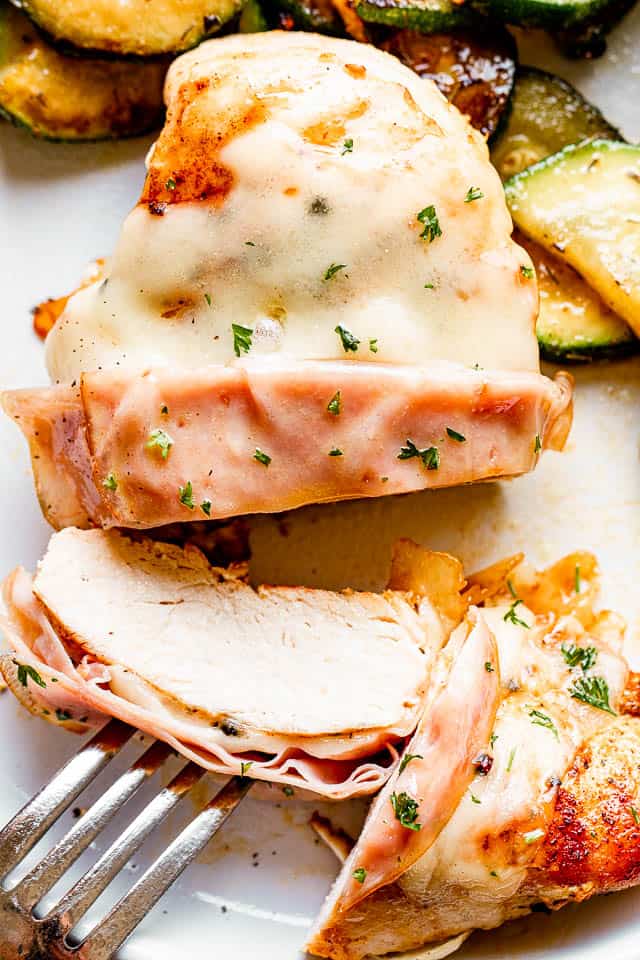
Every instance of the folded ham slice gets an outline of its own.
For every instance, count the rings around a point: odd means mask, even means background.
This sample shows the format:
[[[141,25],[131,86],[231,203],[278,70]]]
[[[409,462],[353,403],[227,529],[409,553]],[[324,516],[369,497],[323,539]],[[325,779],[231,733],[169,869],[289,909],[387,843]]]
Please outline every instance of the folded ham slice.
[[[378,594],[277,587],[252,588],[244,581],[245,568],[213,569],[198,550],[132,540],[116,532],[67,530],[54,535],[34,579],[20,568],[7,579],[4,593],[9,615],[5,627],[14,655],[5,657],[2,668],[11,687],[37,714],[82,730],[112,715],[170,743],[177,750],[217,773],[237,773],[302,788],[336,799],[376,791],[387,778],[399,748],[415,728],[424,704],[434,660],[448,633],[430,599],[391,590]]]
[[[165,523],[289,509],[308,503],[398,493],[520,474],[532,469],[543,447],[561,448],[570,422],[570,383],[562,374],[553,382],[535,373],[477,371],[447,364],[432,369],[341,362],[258,360],[177,372],[163,368],[136,375],[107,371],[82,375],[79,388],[55,387],[4,393],[3,405],[29,439],[38,494],[45,514],[52,525],[154,527]],[[335,395],[340,397],[339,416],[327,409]],[[169,448],[150,442],[160,429]]]
[[[572,580],[576,562],[561,564],[541,577],[515,571],[497,590],[490,575],[473,582],[468,596],[486,595],[479,615],[497,643],[497,652],[458,683],[485,685],[487,672],[499,687],[497,714],[490,700],[474,731],[483,744],[446,795],[450,805],[434,809],[430,794],[434,779],[446,776],[447,764],[431,763],[431,777],[416,754],[429,755],[424,736],[437,719],[435,702],[406,748],[404,772],[401,764],[373,804],[359,840],[352,849],[306,945],[310,953],[335,960],[350,960],[416,951],[425,945],[449,941],[454,950],[473,929],[488,929],[528,912],[537,901],[555,909],[567,902],[640,882],[640,721],[618,715],[629,673],[621,651],[623,626],[613,614],[593,614],[592,604],[597,573],[592,559],[582,557],[577,593]],[[442,742],[460,718],[451,710],[436,728]],[[407,836],[403,843],[388,842],[390,825]],[[401,791],[417,802],[415,807],[399,806]]]

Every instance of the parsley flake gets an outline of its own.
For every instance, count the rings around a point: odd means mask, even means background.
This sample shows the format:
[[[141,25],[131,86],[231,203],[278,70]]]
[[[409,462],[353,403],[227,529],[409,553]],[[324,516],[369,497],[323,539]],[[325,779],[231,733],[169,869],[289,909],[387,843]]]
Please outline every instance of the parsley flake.
[[[245,777],[247,772],[251,765],[252,765],[253,761],[241,761],[241,777]]]
[[[329,450],[328,456],[333,457],[339,457],[343,456],[343,452],[341,449],[337,448],[333,448],[330,452]]]
[[[353,139],[349,138],[343,142],[343,146],[341,151],[341,155],[345,155],[345,154],[353,152]]]
[[[361,868],[356,868],[353,872],[352,876],[357,882],[363,884],[367,874],[366,868],[359,867]]]
[[[542,445],[540,435],[536,433],[534,443],[534,453],[540,453],[542,449]]]
[[[251,350],[253,329],[238,324],[232,323],[233,341],[235,355],[240,358],[241,352],[247,353]]]
[[[57,720],[63,722],[72,719],[72,715],[67,711],[56,707],[55,713]]]
[[[569,691],[571,697],[615,716],[616,712],[611,707],[609,701],[609,690],[608,685],[605,679],[601,677],[582,677],[574,681]]]
[[[327,269],[323,277],[323,281],[328,281],[334,277],[337,273],[346,268],[346,264],[340,264],[332,263]]]
[[[264,452],[259,449],[261,448],[256,448],[254,453],[253,458],[254,459],[262,464],[266,467],[268,467],[272,460],[270,456]]]
[[[378,339],[376,338],[373,338],[369,339],[369,348],[370,352],[377,353],[378,351]]]
[[[573,643],[562,642],[561,651],[566,662],[571,668],[581,666],[584,674],[595,665],[597,658],[597,650],[594,646],[581,647]]]
[[[339,325],[334,328],[334,330],[340,337],[344,351],[347,352],[351,351],[356,352],[361,341],[354,336],[349,330],[340,325]]]
[[[508,611],[503,617],[503,621],[512,623],[513,625],[517,625],[530,630],[530,625],[516,615],[516,609],[523,601],[520,599],[516,599],[511,605]]]
[[[528,715],[530,717],[533,724],[538,725],[550,730],[558,741],[559,737],[558,731],[551,717],[534,708],[527,705]]]
[[[206,499],[201,502],[200,507],[203,513],[209,518],[211,514],[211,508],[212,504],[209,499]]]
[[[446,432],[449,438],[457,442],[461,443],[466,441],[466,437],[460,433],[450,427],[446,427]]]
[[[484,195],[480,189],[476,187],[470,186],[464,199],[464,203],[469,203],[484,197]]]
[[[415,458],[419,458],[427,470],[438,470],[440,463],[440,455],[437,447],[433,446],[420,450],[411,439],[406,439],[406,445],[402,447],[397,459],[403,460]]]
[[[184,486],[179,486],[179,499],[180,503],[192,510],[196,507],[193,500],[193,490],[191,481],[188,481]]]
[[[498,873],[494,870],[489,871],[489,875],[496,878],[498,877]]]
[[[210,293],[206,292],[205,291],[204,296],[205,300],[208,306],[211,307],[212,301],[212,299]]]
[[[581,576],[580,565],[576,563],[574,574],[574,592],[578,595],[581,591]]]
[[[328,404],[326,409],[331,415],[338,416],[341,412],[341,393],[339,389],[331,399]]]
[[[435,289],[435,285],[433,282],[429,282],[424,284],[424,288],[427,289]]]
[[[399,768],[399,774],[403,772],[407,765],[414,759],[423,759],[423,756],[418,754],[405,753],[402,757],[401,762]]]
[[[471,792],[470,791],[470,796],[473,803],[476,804],[481,804],[481,800]]]
[[[118,483],[112,471],[102,480],[102,486],[111,491],[117,491]]]
[[[168,411],[168,407],[165,403],[161,406],[160,413],[164,415],[168,415],[169,409]]]
[[[417,821],[419,805],[415,799],[405,792],[398,794],[394,793],[390,796],[390,801],[396,818],[402,826],[413,831],[419,831],[422,825]]]
[[[495,744],[495,743],[499,737],[499,735],[492,733],[490,737],[490,744],[492,748]]]
[[[634,806],[630,806],[631,815],[632,815],[634,822],[636,825],[640,824],[640,817],[635,807]]]
[[[147,449],[155,450],[159,450],[162,459],[166,460],[170,450],[174,442],[170,435],[160,428],[156,428],[151,432],[145,445]]]
[[[176,182],[174,178],[170,177],[171,178],[168,178],[165,184],[166,189],[171,191],[175,190],[176,186]]]
[[[538,828],[523,834],[523,838],[525,843],[529,845],[540,839],[545,836],[545,832],[542,828]]]
[[[20,664],[14,660],[13,662],[17,667],[17,679],[20,684],[26,687],[27,685],[27,678],[29,678],[40,687],[44,688],[46,687],[46,683],[35,668],[27,664]]]
[[[433,240],[442,235],[442,231],[439,222],[436,211],[435,206],[429,205],[419,212],[416,217],[419,222],[424,226],[423,232],[420,234],[420,238],[428,240],[431,244]]]
[[[524,278],[529,280],[534,278],[535,274],[534,269],[528,265],[520,264],[520,273]]]
[[[255,243],[251,241],[247,241],[246,240],[245,245],[252,247],[255,247]]]
[[[489,673],[494,672],[494,668],[491,662],[487,660],[484,664],[484,667],[485,671]]]
[[[294,795],[294,790],[291,786],[287,785],[286,785],[284,786],[283,786],[282,790],[285,796],[290,797]]]
[[[506,772],[511,772],[515,755],[518,747],[514,747],[510,752],[506,769]]]

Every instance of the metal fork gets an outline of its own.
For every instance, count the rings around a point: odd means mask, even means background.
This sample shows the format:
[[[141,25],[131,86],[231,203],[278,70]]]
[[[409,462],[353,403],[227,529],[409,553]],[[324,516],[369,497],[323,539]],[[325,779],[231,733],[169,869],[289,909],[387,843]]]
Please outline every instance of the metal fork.
[[[95,863],[45,916],[37,916],[33,910],[111,819],[153,773],[159,769],[173,752],[165,743],[154,742],[17,884],[7,889],[6,878],[62,814],[137,731],[119,721],[111,720],[30,800],[0,832],[0,957],[8,960],[108,960],[158,900],[220,828],[252,786],[252,780],[233,776],[80,943],[70,943],[68,934],[146,838],[203,776],[205,771],[191,761],[162,789]]]

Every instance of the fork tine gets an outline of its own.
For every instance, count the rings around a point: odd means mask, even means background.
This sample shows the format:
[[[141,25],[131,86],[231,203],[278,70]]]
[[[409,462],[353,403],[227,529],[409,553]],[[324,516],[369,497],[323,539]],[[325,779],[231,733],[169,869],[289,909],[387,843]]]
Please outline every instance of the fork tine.
[[[30,911],[46,892],[51,889],[115,814],[135,793],[149,776],[157,771],[171,753],[171,749],[166,743],[154,742],[147,750],[91,807],[71,829],[19,883],[14,889],[15,900],[24,909]]]
[[[244,797],[254,782],[250,779],[236,776],[229,781],[190,824],[186,827],[121,900],[113,908],[102,923],[86,938],[78,952],[79,960],[84,957],[91,960],[108,960],[145,916],[151,908],[211,839]]]
[[[113,878],[144,841],[149,834],[169,813],[204,774],[205,770],[194,763],[189,763],[176,775],[168,786],[161,790],[95,863],[60,900],[43,921],[43,927],[48,927],[53,935],[64,935],[73,927],[106,888]]]
[[[14,817],[0,832],[0,879],[4,878],[25,856],[64,811],[131,737],[134,729],[116,720],[111,720],[72,758],[58,772]]]

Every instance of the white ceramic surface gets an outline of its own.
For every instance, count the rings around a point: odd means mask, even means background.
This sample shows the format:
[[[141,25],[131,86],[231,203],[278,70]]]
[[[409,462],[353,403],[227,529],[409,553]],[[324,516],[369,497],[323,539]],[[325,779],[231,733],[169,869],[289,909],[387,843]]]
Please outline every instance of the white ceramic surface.
[[[630,655],[640,664],[640,566],[639,453],[640,359],[577,370],[576,420],[566,454],[547,454],[535,474],[514,482],[306,509],[279,519],[261,518],[253,523],[254,579],[328,586],[379,587],[384,581],[393,539],[408,535],[430,546],[460,554],[470,570],[519,549],[542,565],[577,547],[595,550],[604,570],[605,601],[628,616]],[[32,333],[29,312],[34,303],[72,288],[88,260],[111,250],[122,218],[138,196],[148,138],[116,144],[75,146],[37,143],[22,131],[0,126],[0,274],[3,308],[0,366],[0,388],[45,383],[42,345]],[[273,802],[249,799],[201,858],[155,909],[118,955],[127,960],[165,960],[185,956],[293,960],[337,867],[331,854],[316,842],[306,822],[312,810],[328,806],[285,797],[274,789]],[[640,890],[569,908],[552,917],[536,915],[491,934],[476,935],[457,956],[461,959],[637,960],[640,953]],[[640,138],[640,6],[616,29],[605,57],[593,63],[568,63],[551,50],[546,39],[534,33],[521,37],[522,60],[552,69],[578,85],[629,138]],[[0,699],[0,822],[4,822],[79,744],[78,740],[29,717],[6,692]],[[14,426],[0,416],[0,576],[19,562],[33,568],[49,536],[34,497],[25,445]],[[188,801],[183,812],[159,831],[96,906],[94,916],[141,872],[194,807]],[[332,819],[355,830],[364,808],[359,803],[332,806]],[[76,867],[78,872],[124,825],[122,816]],[[138,810],[156,783],[129,807]],[[201,801],[214,789],[209,780],[198,794]],[[115,765],[121,767],[134,753],[133,746]]]

